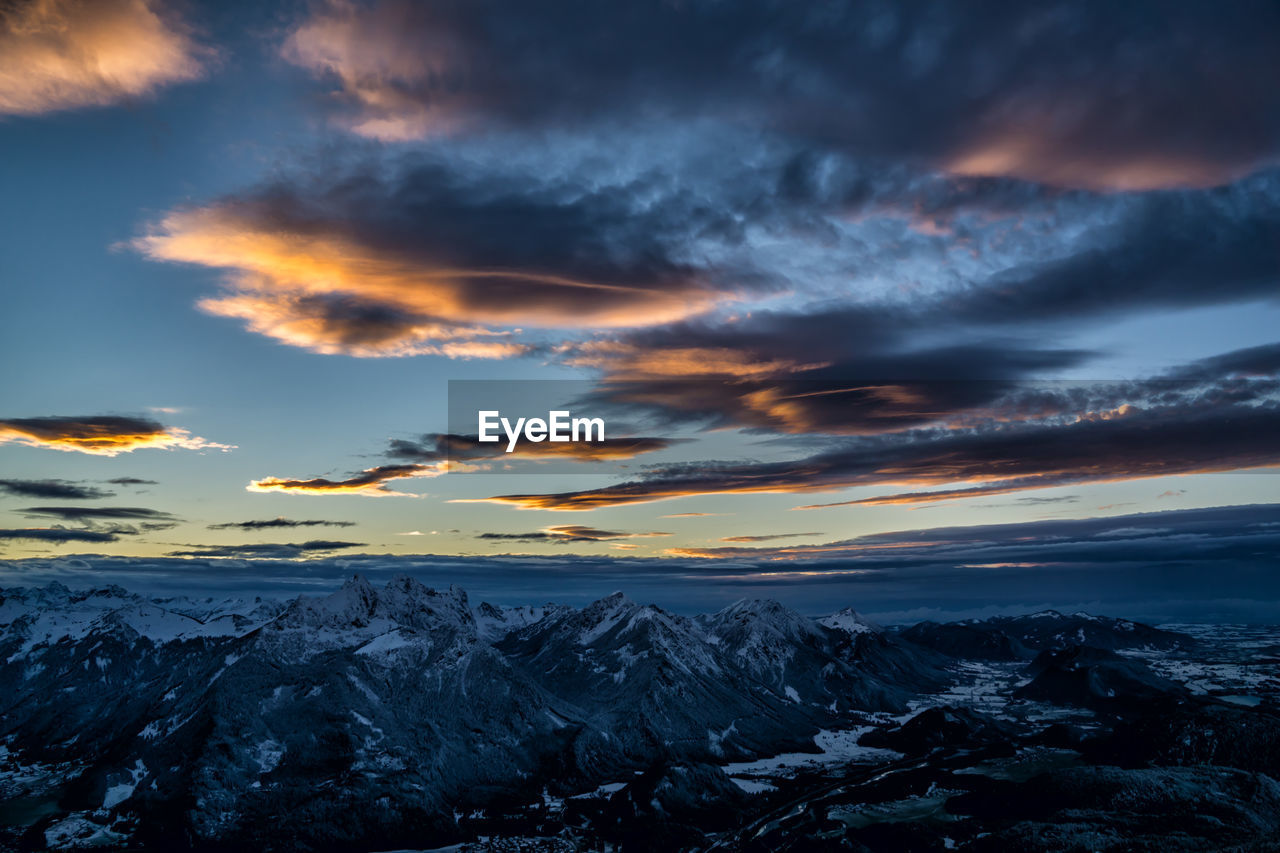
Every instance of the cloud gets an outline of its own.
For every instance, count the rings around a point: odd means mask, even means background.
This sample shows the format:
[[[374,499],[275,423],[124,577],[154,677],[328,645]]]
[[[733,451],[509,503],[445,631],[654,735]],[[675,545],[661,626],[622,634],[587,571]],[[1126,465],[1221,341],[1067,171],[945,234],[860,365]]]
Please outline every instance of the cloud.
[[[920,344],[942,321],[928,310],[868,303],[805,313],[759,311],[731,324],[694,321],[630,333],[619,339],[590,341],[563,347],[562,356],[570,366],[597,368],[604,375],[588,398],[592,403],[667,422],[695,422],[711,428],[741,427],[790,434],[823,433],[853,435],[900,431],[947,420],[969,410],[985,407],[1023,385],[1023,380],[1087,362],[1095,353],[1076,349],[1052,349],[1014,339],[971,340],[964,343]]]
[[[540,531],[524,533],[504,533],[488,532],[479,534],[476,538],[486,540],[503,540],[529,542],[543,541],[556,543],[613,541],[622,539],[664,537],[672,535],[671,533],[655,531],[639,532],[613,531],[599,529],[581,525],[561,525],[545,528]]]
[[[506,359],[527,349],[508,338],[514,327],[616,327],[668,322],[706,310],[729,294],[715,272],[684,257],[691,233],[728,217],[679,192],[641,192],[636,182],[588,187],[578,179],[489,171],[413,157],[392,166],[326,163],[316,175],[300,174],[252,192],[168,214],[131,244],[149,258],[226,270],[225,293],[201,301],[204,311],[244,319],[251,330],[312,351],[363,356],[441,355]]]
[[[1007,503],[972,505],[976,508],[993,508],[1009,506],[1046,505],[1060,503],[1077,503],[1080,499],[1080,495],[1068,495],[1064,496],[1025,496],[1019,497]],[[806,507],[797,507],[797,509],[819,508],[816,505]],[[842,502],[834,505],[846,505]]]
[[[404,573],[440,589],[464,576],[471,599],[511,605],[547,601],[550,584],[555,602],[582,605],[622,588],[632,597],[685,613],[714,610],[743,597],[771,597],[810,614],[824,614],[845,606],[898,619],[945,618],[1047,609],[1080,610],[1152,621],[1253,622],[1273,625],[1280,614],[1280,576],[1273,570],[1280,547],[1280,504],[1170,511],[1110,518],[1055,520],[886,532],[814,546],[811,554],[792,553],[806,545],[724,549],[719,558],[672,556],[637,558],[618,551],[611,555],[564,553],[489,556],[352,554],[287,563],[249,556],[217,563],[217,571],[193,571],[190,560],[179,558],[82,556],[77,561],[47,558],[0,561],[0,586],[35,585],[57,580],[76,589],[121,582],[133,591],[164,595],[271,596],[312,595],[359,572],[378,584]]]
[[[220,444],[192,435],[185,429],[165,426],[151,419],[117,416],[55,416],[0,420],[0,444],[11,443],[98,455],[111,456],[147,448],[172,449],[207,449],[230,450],[233,446]]]
[[[25,508],[19,511],[27,517],[40,518],[53,518],[81,524],[86,529],[115,534],[135,535],[140,533],[166,530],[176,526],[179,519],[170,513],[147,508],[129,507],[41,506]]]
[[[0,529],[0,540],[14,540],[39,541],[55,543],[76,542],[112,542],[117,541],[118,537],[115,533],[85,529],[71,529],[59,527],[44,528]]]
[[[1280,227],[1280,172],[1264,172],[1231,185],[1194,193],[1170,192],[1149,193],[1126,200],[1112,221],[1104,220],[1090,228],[1081,248],[1058,258],[1018,264],[938,302],[937,314],[970,324],[1015,324],[1068,320],[1148,308],[1182,308],[1244,300],[1274,298],[1280,274],[1280,260],[1274,248],[1274,235]],[[1276,364],[1275,344],[1232,356],[1259,367]],[[1206,362],[1202,370],[1221,370],[1229,365]]]
[[[1061,485],[1280,466],[1280,407],[1275,404],[1222,404],[1212,402],[1129,409],[1121,417],[1006,424],[969,429],[918,431],[878,436],[834,444],[833,448],[793,461],[659,466],[640,479],[595,489],[562,493],[500,495],[487,500],[529,509],[583,510],[702,494],[812,493],[864,486],[962,486],[931,493],[914,491],[841,503],[909,503],[996,494]]]
[[[406,461],[372,467],[339,480],[323,477],[306,479],[270,477],[252,481],[246,488],[253,492],[282,492],[294,494],[327,495],[349,494],[376,497],[394,496],[413,497],[417,495],[393,490],[386,484],[393,480],[436,477],[451,471],[480,471],[483,462],[522,459],[567,459],[577,461],[599,461],[630,458],[638,454],[656,451],[675,444],[679,440],[648,437],[614,438],[595,443],[535,444],[522,443],[509,455],[502,443],[480,443],[476,437],[429,432],[417,440],[392,439],[385,454],[389,459]]]
[[[677,513],[660,516],[660,518],[677,518],[700,517],[709,517],[731,515],[731,513],[718,513],[696,512],[687,512],[685,513]]]
[[[1175,368],[1168,373],[1169,379],[1180,380],[1226,377],[1241,377],[1260,378],[1280,374],[1280,342],[1235,350],[1203,359]]]
[[[282,543],[195,547],[189,550],[170,551],[169,556],[182,557],[236,558],[281,559],[295,559],[311,554],[328,552],[358,547],[364,547],[364,543],[322,540],[311,540],[301,543]]]
[[[477,436],[437,433],[429,433],[414,441],[392,439],[385,455],[393,459],[402,459],[428,465],[443,465],[452,470],[468,470],[471,463],[525,459],[566,459],[585,462],[629,459],[641,454],[659,451],[680,443],[679,439],[656,437],[610,437],[600,441],[586,442],[542,443],[520,442],[511,453],[506,452],[506,442],[480,442]]]
[[[176,517],[167,512],[147,508],[133,507],[67,506],[36,506],[20,510],[24,515],[33,516],[54,517],[66,520],[83,521],[105,519],[125,519],[171,521]]]
[[[283,46],[284,58],[335,84],[341,122],[360,135],[394,142],[509,126],[529,130],[700,119],[744,124],[869,158],[897,158],[964,175],[998,175],[1110,190],[1219,184],[1275,161],[1280,144],[1273,79],[1280,77],[1280,15],[1271,4],[1247,1],[1222,11],[1194,2],[1141,2],[1125,6],[1059,3],[1029,7],[995,1],[965,10],[941,1],[891,7],[845,0],[814,8],[759,0],[654,4],[633,0],[587,5],[567,1],[531,5],[510,0],[444,5],[395,0],[361,3],[336,0],[318,7],[296,25]]]
[[[882,532],[823,544],[758,548],[729,547],[668,549],[677,556],[707,559],[767,562],[821,562],[836,567],[863,566],[872,571],[908,575],[917,568],[947,566],[955,568],[1037,568],[1060,572],[1082,565],[1111,565],[1113,571],[1122,571],[1144,563],[1151,566],[1233,559],[1246,561],[1263,552],[1269,541],[1279,535],[1280,504],[1254,505],[1143,513],[1116,517],[1051,520]]]
[[[738,536],[722,537],[720,541],[736,543],[765,542],[781,539],[802,537],[817,536],[823,535],[821,533],[813,532],[804,532],[802,533],[768,534],[754,535],[742,535]]]
[[[291,494],[314,495],[359,495],[375,497],[393,496],[410,497],[415,495],[392,490],[385,485],[393,480],[433,475],[438,472],[430,466],[415,464],[380,465],[361,471],[346,478],[337,480],[321,477],[306,479],[294,479],[269,477],[253,481],[245,488],[252,492],[282,492]]]
[[[319,526],[348,527],[356,526],[354,522],[346,521],[318,520],[296,520],[283,517],[277,517],[272,519],[229,522],[209,525],[208,529],[232,529],[249,530]]]
[[[129,477],[120,477],[106,481],[116,485],[127,486],[158,485],[158,481]]]
[[[526,354],[529,347],[493,336],[499,334],[478,328],[465,328],[425,318],[392,305],[345,294],[302,295],[291,293],[238,293],[201,300],[200,307],[210,314],[244,320],[247,330],[321,354],[344,354],[359,357],[396,357],[426,355],[440,355],[457,359],[487,358],[502,359]]]
[[[161,87],[198,78],[202,72],[202,59],[210,53],[192,40],[181,23],[156,0],[18,0],[0,9],[0,114],[32,115],[90,106],[101,106],[149,95]]]
[[[93,487],[62,480],[50,479],[38,480],[4,479],[0,483],[0,490],[15,496],[44,499],[96,499],[112,497],[114,493]]]

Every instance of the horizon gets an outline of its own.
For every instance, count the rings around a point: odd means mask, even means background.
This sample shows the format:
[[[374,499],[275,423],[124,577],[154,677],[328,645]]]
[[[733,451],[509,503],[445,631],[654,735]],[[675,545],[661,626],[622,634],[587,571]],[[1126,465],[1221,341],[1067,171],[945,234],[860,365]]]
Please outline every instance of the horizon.
[[[540,577],[528,578],[529,558],[523,555],[474,556],[353,554],[329,559],[135,558],[86,555],[11,563],[4,587],[41,587],[56,581],[77,592],[114,584],[132,593],[152,597],[254,597],[285,599],[300,595],[328,595],[356,576],[378,585],[404,575],[436,589],[460,587],[472,598],[501,606],[560,604],[581,606],[619,591],[633,600],[683,614],[710,612],[743,600],[771,599],[813,618],[849,607],[876,622],[895,624],[1009,616],[1051,610],[1130,619],[1151,624],[1194,623],[1280,624],[1280,611],[1266,598],[1280,579],[1259,578],[1246,553],[1224,562],[1225,546],[1264,547],[1280,535],[1274,521],[1256,521],[1230,541],[1214,525],[1214,512],[1203,513],[1198,531],[1210,530],[1225,541],[1213,545],[1216,597],[1197,599],[1194,579],[1200,568],[1175,576],[1167,555],[1129,583],[1109,589],[1099,584],[1080,587],[1091,595],[1067,594],[1078,575],[1055,587],[1038,581],[1038,572],[1052,563],[961,563],[973,571],[958,579],[953,564],[918,558],[915,577],[904,574],[898,556],[869,567],[864,557],[848,557],[823,571],[777,569],[763,570],[751,559],[715,562],[719,575],[707,573],[704,560],[677,557],[601,559],[586,555],[539,559],[538,569],[557,574],[557,588],[549,589]],[[1128,529],[1112,527],[1113,516],[1051,524],[1042,541],[1023,546],[1028,550],[1049,547],[1070,551],[1098,535],[1120,548],[1114,531],[1124,531],[1130,548],[1150,537],[1137,523],[1167,524],[1170,513],[1189,524],[1189,510],[1126,516]],[[1068,568],[1096,580],[1114,569],[1111,560],[1077,561]],[[924,588],[940,579],[967,581],[966,595],[927,593]],[[1145,582],[1158,575],[1165,577],[1164,596],[1136,600]],[[1234,524],[1237,511],[1252,509],[1256,518],[1274,519],[1273,506],[1226,507],[1225,520]],[[1105,529],[1064,542],[1057,530],[1092,523]],[[989,552],[980,540],[969,560]],[[804,584],[785,579],[792,574],[808,575]],[[1181,577],[1184,586],[1169,586]]]

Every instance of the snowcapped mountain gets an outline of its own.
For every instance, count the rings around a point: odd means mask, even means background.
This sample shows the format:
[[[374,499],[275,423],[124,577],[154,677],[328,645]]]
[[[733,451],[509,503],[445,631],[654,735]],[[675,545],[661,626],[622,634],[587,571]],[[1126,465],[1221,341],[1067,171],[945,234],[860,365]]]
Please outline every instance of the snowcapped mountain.
[[[816,732],[816,717],[807,709],[796,708],[785,696],[743,671],[708,639],[696,621],[651,606],[638,604],[617,592],[582,609],[558,613],[508,635],[496,646],[551,694],[567,700],[566,717],[580,721],[584,728],[575,746],[579,762],[607,774],[632,764],[640,768],[661,754],[752,755],[774,744]]]
[[[710,642],[737,667],[795,703],[822,707],[834,713],[855,710],[905,710],[908,697],[915,693],[941,684],[937,662],[920,649],[909,649],[848,610],[814,621],[771,600],[740,601],[714,614],[698,618]]]
[[[816,621],[771,601],[741,601],[711,615],[689,618],[615,594],[581,608],[473,606],[462,589],[435,590],[405,576],[378,587],[357,576],[330,595],[300,597],[288,602],[149,599],[114,587],[75,593],[60,585],[0,592],[0,797],[43,804],[25,844],[38,847],[125,841],[144,849],[260,847],[260,828],[270,824],[280,849],[315,849],[375,837],[384,848],[419,847],[422,838],[458,838],[456,815],[523,798],[566,796],[661,767],[705,768],[716,763],[809,749],[818,731],[847,725],[858,712],[905,711],[911,698],[950,682],[949,659],[845,610]],[[716,777],[718,786],[733,788],[718,771],[694,769],[690,778]],[[1110,625],[1110,630],[1144,638],[1151,629]]]
[[[113,626],[128,629],[155,642],[198,637],[239,636],[275,618],[284,607],[277,601],[226,599],[193,600],[188,598],[151,599],[132,594],[115,585],[75,593],[56,581],[43,588],[19,588],[0,591],[0,642],[7,644],[20,638],[22,651],[28,651],[36,645],[53,645],[62,640],[83,638],[94,631]]]
[[[491,641],[499,639],[514,630],[526,627],[548,616],[562,613],[570,609],[564,606],[552,604],[541,606],[528,605],[516,606],[497,606],[487,602],[483,602],[472,611],[479,633],[485,639]]]
[[[852,635],[883,632],[883,628],[851,608],[845,608],[819,620],[819,624],[825,627]]]

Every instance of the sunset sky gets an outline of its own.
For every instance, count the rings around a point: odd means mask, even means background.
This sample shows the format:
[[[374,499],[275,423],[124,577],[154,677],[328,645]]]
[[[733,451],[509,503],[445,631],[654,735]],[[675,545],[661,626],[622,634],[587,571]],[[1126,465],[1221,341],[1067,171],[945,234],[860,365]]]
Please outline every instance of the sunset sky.
[[[329,584],[352,572],[409,572],[506,600],[576,600],[617,589],[679,609],[765,594],[813,611],[852,605],[891,620],[1023,606],[1087,606],[1154,618],[1278,618],[1280,609],[1280,9],[1271,3],[793,3],[764,0],[227,3],[148,0],[20,0],[0,13],[0,586],[48,582],[263,592]],[[611,423],[610,441],[581,461],[532,453],[495,456],[460,437],[447,409],[450,380],[496,380]]]

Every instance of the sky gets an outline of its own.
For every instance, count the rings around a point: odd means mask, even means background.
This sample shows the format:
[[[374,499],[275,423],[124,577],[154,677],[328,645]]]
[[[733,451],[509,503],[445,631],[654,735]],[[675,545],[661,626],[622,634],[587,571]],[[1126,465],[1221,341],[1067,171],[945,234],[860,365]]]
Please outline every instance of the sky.
[[[681,610],[765,595],[813,612],[851,605],[893,621],[1067,606],[1161,619],[1280,620],[1280,376],[1280,11],[1271,3],[786,3],[773,0],[369,2],[212,3],[189,0],[18,0],[0,14],[0,585],[118,583],[157,591],[292,592],[336,583],[354,571],[460,584],[501,602],[579,601],[617,589]],[[477,406],[566,408],[609,424],[604,444],[523,445],[512,455],[474,441]]]

